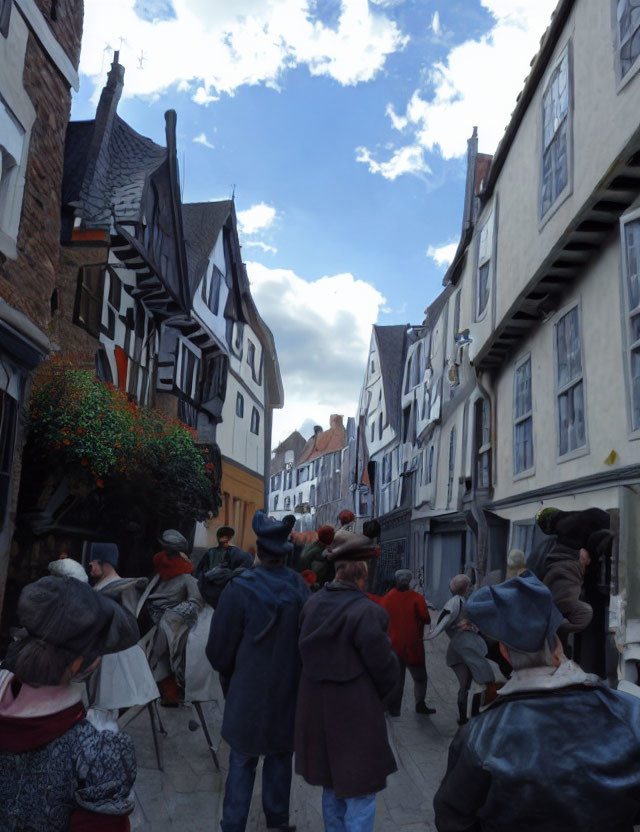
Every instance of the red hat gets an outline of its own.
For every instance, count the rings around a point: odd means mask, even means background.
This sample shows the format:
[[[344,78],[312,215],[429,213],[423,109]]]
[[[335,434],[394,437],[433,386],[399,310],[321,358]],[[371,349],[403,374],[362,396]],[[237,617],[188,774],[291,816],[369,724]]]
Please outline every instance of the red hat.
[[[344,509],[339,513],[338,518],[339,522],[344,526],[350,523],[355,519],[355,515],[349,509]]]
[[[318,540],[326,546],[330,545],[333,542],[335,533],[334,528],[330,525],[324,525],[319,528],[317,532]]]
[[[317,581],[317,577],[316,573],[311,570],[306,570],[302,571],[301,576],[308,585],[311,586]]]

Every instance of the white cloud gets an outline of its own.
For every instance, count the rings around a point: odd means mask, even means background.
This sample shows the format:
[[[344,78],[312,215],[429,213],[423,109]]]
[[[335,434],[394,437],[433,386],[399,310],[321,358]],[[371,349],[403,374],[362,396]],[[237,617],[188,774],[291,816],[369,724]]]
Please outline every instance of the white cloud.
[[[262,249],[265,253],[270,253],[277,254],[277,248],[267,244],[262,241],[256,240],[248,240],[243,243],[243,247],[258,247]]]
[[[393,104],[389,103],[386,109],[386,115],[390,118],[393,128],[399,131],[403,130],[407,127],[408,123],[408,118],[403,116],[399,116],[395,111]]]
[[[459,243],[456,241],[437,246],[429,245],[427,252],[427,256],[431,257],[439,267],[448,267],[453,260]]]
[[[276,208],[267,204],[262,202],[252,206],[248,209],[238,212],[237,215],[241,230],[244,234],[250,235],[260,231],[264,231],[272,226],[276,218]]]
[[[111,49],[120,49],[120,60],[127,70],[124,95],[154,95],[174,85],[189,86],[197,103],[208,104],[222,93],[233,94],[240,86],[260,84],[276,85],[286,70],[304,64],[312,74],[329,76],[345,86],[371,80],[383,67],[388,56],[404,47],[407,41],[395,22],[380,8],[372,8],[366,0],[342,0],[336,27],[325,26],[310,14],[311,0],[236,0],[232,3],[207,0],[173,0],[175,16],[169,19],[142,19],[134,12],[135,0],[86,0],[80,70],[96,84],[94,98],[98,95],[111,59]],[[121,38],[124,32],[130,33],[128,41]],[[143,45],[144,61],[139,60]]]
[[[478,126],[481,151],[494,152],[502,136],[530,68],[530,61],[538,51],[540,39],[548,25],[557,0],[481,0],[481,4],[491,13],[495,21],[491,30],[477,40],[469,40],[453,48],[444,60],[433,65],[428,76],[428,86],[414,91],[408,103],[404,116],[398,116],[391,107],[393,125],[407,121],[405,128],[414,133],[408,148],[395,149],[389,163],[396,159],[401,151],[407,149],[413,154],[416,144],[428,152],[439,153],[445,160],[463,156],[466,151],[466,142],[474,125]],[[442,28],[437,11],[432,20],[433,33]],[[384,162],[370,167],[371,172],[384,174]]]
[[[432,19],[431,28],[435,36],[438,37],[441,35],[442,31],[439,12],[440,11],[436,10],[433,15]]]
[[[207,139],[206,135],[203,131],[201,134],[193,138],[193,142],[201,144],[207,148],[214,149],[214,145]]]
[[[347,273],[306,280],[289,270],[269,268],[256,262],[247,262],[247,269],[256,306],[274,334],[285,391],[285,406],[283,411],[274,411],[274,445],[310,418],[328,428],[330,413],[342,413],[346,417],[355,415],[369,346],[372,325],[376,322],[386,298],[370,284]]]
[[[367,164],[371,173],[379,173],[385,178],[392,181],[404,174],[412,174],[420,177],[429,174],[431,170],[425,161],[423,148],[418,143],[397,149],[393,154],[390,159],[384,162],[378,162],[372,156],[370,151],[365,147],[356,147],[356,161]]]

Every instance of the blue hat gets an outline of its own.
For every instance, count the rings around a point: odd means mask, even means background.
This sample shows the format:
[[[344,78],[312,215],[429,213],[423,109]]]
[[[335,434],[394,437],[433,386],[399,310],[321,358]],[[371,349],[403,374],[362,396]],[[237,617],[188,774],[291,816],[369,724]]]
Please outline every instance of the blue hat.
[[[293,545],[287,541],[295,523],[294,515],[289,515],[281,521],[272,520],[261,510],[257,510],[253,518],[252,526],[257,538],[257,553],[259,558],[263,560],[278,560],[285,559],[293,550]]]
[[[551,644],[558,628],[564,620],[562,615],[553,602],[549,589],[531,572],[525,571],[519,576],[496,585],[483,587],[474,592],[466,603],[465,614],[479,629],[482,633],[519,651],[533,653],[543,648],[545,639]]]
[[[117,544],[106,542],[95,542],[90,544],[89,558],[89,562],[97,560],[111,564],[114,568],[117,567],[119,555]]]

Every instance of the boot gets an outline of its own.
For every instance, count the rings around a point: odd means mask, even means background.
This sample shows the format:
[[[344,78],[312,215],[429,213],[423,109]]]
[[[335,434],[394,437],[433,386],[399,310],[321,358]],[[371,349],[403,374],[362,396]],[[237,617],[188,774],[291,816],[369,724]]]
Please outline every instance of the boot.
[[[415,709],[416,713],[421,714],[432,714],[436,713],[436,708],[431,708],[427,706],[425,701],[416,703]]]
[[[459,717],[457,721],[458,725],[462,726],[468,722],[468,719],[466,715],[466,702],[462,703],[458,702]]]

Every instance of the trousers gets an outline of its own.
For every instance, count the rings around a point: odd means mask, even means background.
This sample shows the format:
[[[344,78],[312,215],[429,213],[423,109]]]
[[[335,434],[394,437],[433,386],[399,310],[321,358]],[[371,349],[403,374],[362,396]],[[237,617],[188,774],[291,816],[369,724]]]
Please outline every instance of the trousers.
[[[325,826],[325,832],[373,832],[375,817],[376,797],[375,793],[359,797],[341,799],[336,797],[335,793],[332,789],[324,788],[322,798],[323,819]]]
[[[396,653],[399,664],[399,674],[397,682],[394,688],[388,696],[386,702],[388,709],[392,714],[400,712],[402,701],[405,682],[406,670],[408,669],[413,679],[414,685],[414,695],[416,704],[425,701],[427,689],[428,678],[425,663],[419,664],[409,664],[400,656]]]
[[[244,832],[248,818],[255,779],[256,769],[259,757],[239,753],[232,749],[230,753],[229,770],[226,782],[221,825],[222,832]],[[289,820],[289,806],[292,775],[292,751],[264,756],[262,784],[262,804],[268,827],[287,824]]]

